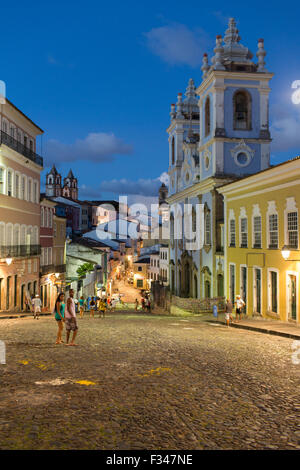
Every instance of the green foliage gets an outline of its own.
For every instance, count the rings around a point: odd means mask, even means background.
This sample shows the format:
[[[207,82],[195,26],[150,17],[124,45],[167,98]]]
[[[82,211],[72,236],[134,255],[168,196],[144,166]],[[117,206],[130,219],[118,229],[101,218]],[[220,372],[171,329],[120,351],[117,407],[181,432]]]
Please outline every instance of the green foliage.
[[[87,262],[78,267],[77,271],[76,271],[80,278],[85,276],[88,273],[94,270],[94,265],[91,263],[89,263]]]

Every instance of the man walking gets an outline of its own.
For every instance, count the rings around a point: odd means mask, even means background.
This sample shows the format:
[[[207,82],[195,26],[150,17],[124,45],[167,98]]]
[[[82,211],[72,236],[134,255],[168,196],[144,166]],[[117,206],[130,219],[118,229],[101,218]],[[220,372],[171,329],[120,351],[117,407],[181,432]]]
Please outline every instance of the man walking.
[[[75,304],[73,297],[74,297],[74,290],[70,288],[69,294],[69,298],[67,299],[67,303],[65,309],[65,317],[66,339],[66,345],[69,346],[76,346],[78,345],[74,343],[77,334],[78,328],[76,319]],[[73,336],[71,341],[69,344],[69,340],[71,331],[73,331]]]
[[[34,299],[33,297],[32,303],[34,316],[34,320],[35,318],[39,319],[39,314],[41,311],[41,306],[42,304],[38,294],[37,293]]]

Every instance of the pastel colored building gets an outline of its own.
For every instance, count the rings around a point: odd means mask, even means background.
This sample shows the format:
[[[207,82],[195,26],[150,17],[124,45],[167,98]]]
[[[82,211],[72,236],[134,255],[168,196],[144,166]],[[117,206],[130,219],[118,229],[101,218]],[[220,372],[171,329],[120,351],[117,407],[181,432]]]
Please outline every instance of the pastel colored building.
[[[231,17],[224,38],[217,36],[213,56],[210,63],[206,53],[203,58],[202,81],[197,88],[190,78],[184,98],[179,92],[176,104],[172,104],[170,115],[171,121],[167,131],[169,138],[169,192],[167,200],[170,206],[170,247],[169,274],[171,293],[181,297],[208,298],[223,297],[225,268],[224,259],[224,211],[222,195],[217,191],[218,187],[241,177],[256,173],[269,167],[270,154],[269,109],[269,82],[273,75],[266,70],[264,60],[265,54],[263,39],[258,40],[257,63],[253,60],[251,51],[241,43],[235,20]],[[184,209],[188,204],[191,209],[188,224],[195,234],[197,229],[203,231],[203,243],[191,249],[189,244],[187,235],[178,233],[184,226]],[[197,227],[197,210],[199,203],[204,210],[203,223]]]
[[[13,311],[25,310],[25,304],[31,296],[39,292],[40,219],[40,173],[43,168],[43,160],[36,152],[36,138],[44,132],[29,118],[6,98],[5,104],[0,104],[0,221],[0,310]]]
[[[224,196],[225,216],[225,247],[226,281],[225,288],[226,296],[234,301],[239,293],[246,302],[245,313],[250,316],[259,316],[300,323],[300,263],[299,240],[300,178],[300,157],[269,169],[229,184],[218,190]]]

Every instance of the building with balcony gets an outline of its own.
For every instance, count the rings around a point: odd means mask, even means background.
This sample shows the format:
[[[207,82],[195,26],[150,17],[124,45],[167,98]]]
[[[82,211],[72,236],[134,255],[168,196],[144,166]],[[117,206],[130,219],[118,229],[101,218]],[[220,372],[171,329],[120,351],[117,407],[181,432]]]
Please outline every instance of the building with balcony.
[[[42,129],[38,126],[11,102],[7,98],[4,103],[0,105],[0,222],[0,311],[16,311],[25,310],[31,296],[39,292],[40,218],[40,173],[43,168],[43,159],[36,152],[36,138],[43,133]]]

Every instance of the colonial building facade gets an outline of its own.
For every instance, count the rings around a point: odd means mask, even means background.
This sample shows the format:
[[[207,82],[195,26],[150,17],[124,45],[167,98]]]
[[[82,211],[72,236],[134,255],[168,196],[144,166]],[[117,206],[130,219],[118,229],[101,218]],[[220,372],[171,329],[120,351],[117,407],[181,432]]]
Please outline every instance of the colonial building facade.
[[[43,165],[43,160],[36,152],[36,137],[44,132],[8,100],[0,106],[0,119],[1,123],[0,138],[0,270],[0,310],[14,311],[25,309],[25,304],[33,294],[38,293],[39,289],[40,221],[40,175]]]
[[[245,313],[250,316],[263,316],[287,321],[300,322],[300,286],[299,269],[300,265],[299,246],[300,166],[300,157],[294,159],[254,175],[229,184],[218,190],[224,195],[225,215],[225,256],[227,269],[226,278],[226,296],[234,301],[237,294],[242,296],[246,304]]]
[[[179,93],[176,105],[171,105],[171,123],[167,130],[169,137],[169,191],[168,202],[171,206],[170,217],[170,290],[177,295],[184,297],[206,298],[224,295],[224,218],[223,197],[216,189],[226,183],[268,168],[270,159],[270,138],[268,112],[269,82],[273,75],[266,70],[264,59],[266,54],[263,39],[258,40],[257,63],[252,60],[252,55],[248,48],[241,44],[235,21],[231,18],[223,40],[221,36],[217,36],[214,54],[209,65],[207,53],[203,58],[203,79],[197,90],[191,78],[184,97]],[[189,203],[191,224],[196,231],[197,213],[197,204],[201,204],[204,210],[202,230],[203,234],[203,248],[191,250],[187,244],[188,238],[180,233],[184,224],[180,214]]]

